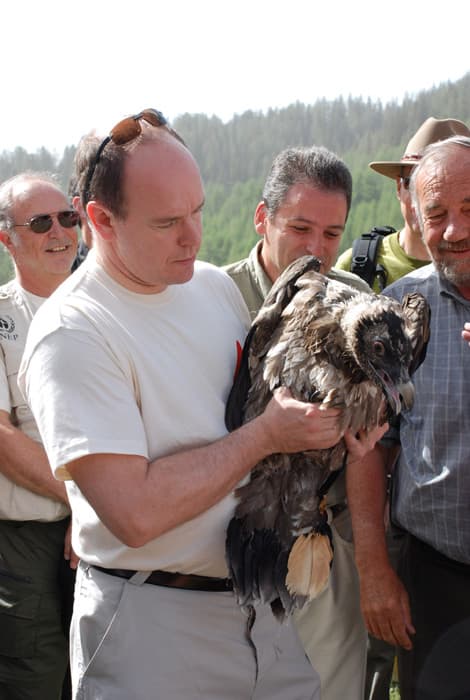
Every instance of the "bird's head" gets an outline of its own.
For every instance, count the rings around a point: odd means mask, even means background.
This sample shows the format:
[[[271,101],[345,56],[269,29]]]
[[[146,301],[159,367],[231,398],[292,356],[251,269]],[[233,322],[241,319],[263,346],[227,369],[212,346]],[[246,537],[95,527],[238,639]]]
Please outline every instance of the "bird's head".
[[[382,296],[371,302],[370,297],[367,302],[355,305],[345,318],[349,327],[347,335],[349,348],[354,359],[366,376],[382,389],[392,413],[397,415],[403,408],[410,409],[414,399],[414,388],[410,378],[409,371],[412,355],[412,347],[400,303]]]

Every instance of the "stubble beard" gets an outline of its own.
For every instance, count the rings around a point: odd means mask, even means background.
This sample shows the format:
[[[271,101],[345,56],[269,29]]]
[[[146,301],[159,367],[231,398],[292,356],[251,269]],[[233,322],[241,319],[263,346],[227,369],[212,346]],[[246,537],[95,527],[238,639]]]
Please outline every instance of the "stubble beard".
[[[458,268],[460,263],[455,263],[443,260],[434,260],[435,267],[442,276],[452,284],[457,287],[470,285],[470,270],[466,270],[460,271]]]

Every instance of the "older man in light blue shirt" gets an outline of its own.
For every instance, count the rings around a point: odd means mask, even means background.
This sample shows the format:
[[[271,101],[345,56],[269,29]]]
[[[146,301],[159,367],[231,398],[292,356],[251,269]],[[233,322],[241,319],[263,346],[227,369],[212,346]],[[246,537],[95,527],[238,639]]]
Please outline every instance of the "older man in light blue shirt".
[[[441,700],[470,697],[470,674],[468,668],[468,650],[470,642],[470,379],[470,353],[461,331],[470,318],[470,137],[454,137],[428,147],[413,173],[411,185],[413,200],[425,242],[434,263],[409,274],[386,289],[385,293],[399,299],[409,292],[418,291],[426,297],[431,307],[431,333],[425,360],[414,376],[416,398],[412,409],[402,414],[399,427],[400,455],[395,469],[392,502],[392,520],[404,533],[397,576],[388,562],[383,526],[384,470],[391,462],[392,450],[380,446],[348,477],[360,503],[352,512],[363,611],[369,631],[374,635],[400,647],[399,656],[400,695],[402,700]]]
[[[439,275],[434,266],[430,265],[407,276],[387,290],[388,294],[400,299],[411,290],[421,292],[430,303],[432,326],[425,365],[418,370],[414,377],[416,396],[413,410],[402,415],[400,423],[400,443],[402,448],[394,485],[393,520],[413,535],[451,559],[470,564],[470,469],[463,470],[462,466],[470,467],[470,350],[461,339],[461,332],[466,320],[470,318],[470,300],[463,297],[451,283]]]

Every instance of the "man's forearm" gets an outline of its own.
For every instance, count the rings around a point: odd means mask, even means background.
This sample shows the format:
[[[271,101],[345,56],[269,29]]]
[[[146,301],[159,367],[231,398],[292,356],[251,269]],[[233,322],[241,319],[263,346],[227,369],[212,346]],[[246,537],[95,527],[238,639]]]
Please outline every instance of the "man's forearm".
[[[250,421],[237,430],[208,445],[161,457],[149,463],[142,455],[93,454],[68,464],[68,471],[108,529],[126,545],[138,547],[208,510],[234,489],[241,479],[262,459],[270,454],[280,452],[290,453],[311,449],[319,449],[336,444],[340,437],[337,418],[338,409],[321,410],[319,406],[297,401],[284,389],[278,389],[262,415]]]
[[[400,645],[407,649],[411,648],[411,636],[414,631],[411,618],[407,592],[390,563],[385,535],[386,474],[392,452],[377,446],[362,462],[353,463],[347,467],[347,490],[352,519],[356,562],[360,581],[361,607],[367,629],[374,636],[384,640],[393,645]]]
[[[8,414],[4,411],[0,411],[0,471],[14,483],[40,495],[62,502],[68,502],[67,496],[64,484],[53,477],[45,451],[41,445],[27,436],[20,430],[11,424]]]
[[[388,556],[385,535],[385,526],[384,519],[386,500],[386,453],[382,447],[378,445],[360,462],[349,463],[347,468],[346,475],[347,496],[352,520],[354,539],[356,562],[360,574],[367,572],[370,567],[376,568],[381,565],[388,565]]]

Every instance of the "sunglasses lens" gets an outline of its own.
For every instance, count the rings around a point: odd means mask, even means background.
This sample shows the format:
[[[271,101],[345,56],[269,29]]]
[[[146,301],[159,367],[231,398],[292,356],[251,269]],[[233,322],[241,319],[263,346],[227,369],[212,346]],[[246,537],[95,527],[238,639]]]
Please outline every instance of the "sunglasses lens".
[[[135,139],[141,132],[141,127],[138,121],[134,117],[130,117],[123,120],[116,125],[111,132],[111,136],[114,143],[118,145],[123,145]]]
[[[153,126],[163,126],[168,123],[164,116],[160,111],[153,109],[146,109],[137,115],[130,117],[124,119],[113,128],[111,135],[113,142],[118,145],[123,145],[135,139],[141,132],[141,126],[138,120],[143,119]]]
[[[163,114],[159,111],[154,109],[148,109],[141,112],[140,117],[149,123],[153,126],[163,126],[167,124],[167,121]]]
[[[32,218],[29,223],[30,228],[32,232],[39,234],[45,233],[51,229],[53,221],[51,215],[47,214],[43,214]]]
[[[401,179],[403,186],[406,190],[408,190],[410,185],[410,177],[402,177]]]
[[[65,228],[71,228],[75,226],[79,223],[79,215],[77,211],[71,210],[67,210],[58,213],[58,220],[60,225]]]
[[[37,234],[43,234],[47,232],[52,228],[53,222],[53,216],[49,214],[44,214],[31,218],[29,225],[31,231]],[[65,228],[71,228],[77,225],[80,219],[78,212],[71,210],[65,210],[57,214],[57,218],[60,225]]]

